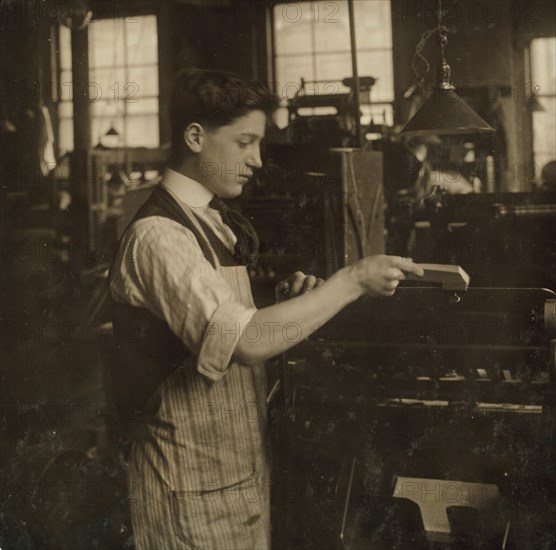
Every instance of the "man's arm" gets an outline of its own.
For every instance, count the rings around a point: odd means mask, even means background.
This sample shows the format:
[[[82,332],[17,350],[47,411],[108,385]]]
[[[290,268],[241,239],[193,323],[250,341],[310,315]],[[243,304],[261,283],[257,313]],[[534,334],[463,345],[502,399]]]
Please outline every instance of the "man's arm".
[[[421,277],[424,271],[409,259],[382,255],[367,257],[351,266],[339,270],[325,282],[294,298],[259,310],[254,314],[235,347],[233,355],[239,362],[248,365],[257,364],[281,353],[297,344],[314,332],[346,306],[365,294],[373,296],[392,296],[400,280],[406,279],[405,274],[409,272]]]

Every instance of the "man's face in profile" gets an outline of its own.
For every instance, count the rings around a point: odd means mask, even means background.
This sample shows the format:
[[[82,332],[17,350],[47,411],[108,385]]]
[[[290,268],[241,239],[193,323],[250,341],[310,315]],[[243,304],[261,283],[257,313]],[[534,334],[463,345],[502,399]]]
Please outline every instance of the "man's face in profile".
[[[211,191],[222,198],[232,198],[240,195],[243,187],[253,175],[254,170],[262,166],[260,155],[260,143],[264,136],[266,124],[266,116],[264,112],[259,110],[254,110],[244,116],[237,118],[229,124],[212,130],[206,130],[200,155],[201,165],[201,183]]]

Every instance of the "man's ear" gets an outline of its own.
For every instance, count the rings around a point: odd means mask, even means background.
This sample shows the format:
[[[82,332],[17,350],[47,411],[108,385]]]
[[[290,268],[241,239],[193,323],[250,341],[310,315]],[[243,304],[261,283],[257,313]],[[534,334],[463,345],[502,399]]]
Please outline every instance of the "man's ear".
[[[203,144],[205,131],[201,125],[197,123],[190,123],[184,131],[183,138],[184,136],[184,141],[188,148],[194,153],[198,153],[201,151]]]

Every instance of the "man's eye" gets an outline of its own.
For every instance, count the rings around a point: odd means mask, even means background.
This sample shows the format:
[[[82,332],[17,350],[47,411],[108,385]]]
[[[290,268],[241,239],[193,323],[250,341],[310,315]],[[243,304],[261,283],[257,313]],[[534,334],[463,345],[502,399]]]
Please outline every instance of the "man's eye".
[[[242,141],[238,142],[238,144],[240,147],[241,148],[245,148],[249,146],[250,144],[250,142],[240,142]]]

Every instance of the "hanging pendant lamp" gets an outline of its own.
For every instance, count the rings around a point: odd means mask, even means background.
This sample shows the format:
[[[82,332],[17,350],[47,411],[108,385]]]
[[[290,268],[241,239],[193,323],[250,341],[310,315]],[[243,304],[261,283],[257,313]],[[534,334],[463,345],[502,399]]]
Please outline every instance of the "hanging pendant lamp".
[[[447,43],[447,29],[442,26],[442,13],[441,0],[439,0],[438,26],[424,34],[416,52],[416,57],[423,59],[426,65],[426,70],[419,80],[423,80],[430,66],[421,53],[427,40],[434,34],[438,32],[441,51],[441,63],[436,70],[436,82],[433,87],[432,94],[413,117],[406,124],[401,131],[401,135],[410,136],[436,135],[478,134],[494,132],[493,128],[456,94],[451,78],[451,70],[445,58],[444,50]]]

